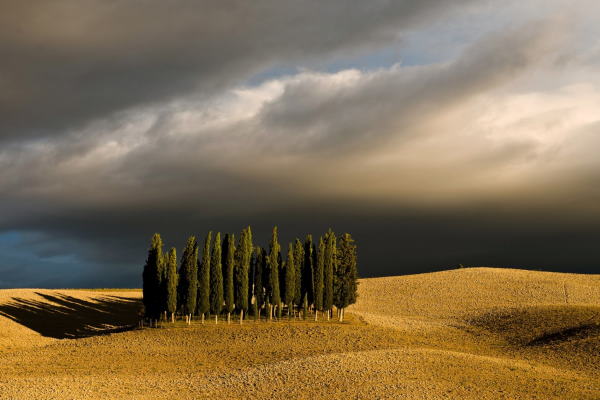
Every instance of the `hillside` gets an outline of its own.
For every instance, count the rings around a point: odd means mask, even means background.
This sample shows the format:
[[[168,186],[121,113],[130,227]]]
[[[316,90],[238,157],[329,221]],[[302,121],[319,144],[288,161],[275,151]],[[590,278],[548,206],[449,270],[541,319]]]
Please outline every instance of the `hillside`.
[[[358,302],[348,310],[348,321],[342,324],[335,322],[289,321],[266,323],[185,325],[180,323],[162,329],[122,330],[137,321],[140,291],[23,290],[0,290],[0,398],[186,398],[324,398],[452,398],[495,399],[499,398],[598,399],[600,392],[600,276],[485,268],[471,268],[408,276],[365,279],[360,281]]]

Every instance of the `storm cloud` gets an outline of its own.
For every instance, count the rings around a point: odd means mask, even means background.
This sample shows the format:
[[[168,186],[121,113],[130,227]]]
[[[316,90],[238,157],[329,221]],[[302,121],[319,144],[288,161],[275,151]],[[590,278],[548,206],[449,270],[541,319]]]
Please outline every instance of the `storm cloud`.
[[[4,139],[21,138],[25,135],[44,136],[80,126],[90,119],[102,117],[136,105],[158,103],[191,92],[212,93],[272,66],[292,66],[302,60],[363,51],[398,38],[402,31],[447,11],[440,0],[414,1],[375,1],[369,2],[339,1],[328,3],[313,1],[293,2],[283,1],[201,1],[147,2],[59,0],[51,3],[43,1],[25,3],[18,1],[3,2],[3,11],[0,15],[0,52],[3,56],[0,102],[0,130]],[[457,6],[468,1],[455,1]]]
[[[285,240],[310,232],[318,234],[330,227],[355,234],[361,249],[361,274],[367,276],[420,272],[462,264],[529,267],[594,273],[600,254],[595,250],[600,224],[600,161],[595,154],[600,144],[600,89],[598,47],[589,46],[596,6],[584,0],[567,12],[556,2],[549,2],[543,12],[510,2],[501,14],[493,2],[430,2],[148,2],[45,2],[35,5],[9,4],[0,18],[0,51],[7,61],[0,69],[0,207],[0,248],[8,255],[0,264],[0,286],[137,286],[148,238],[156,230],[166,235],[168,245],[180,246],[189,234],[202,234],[209,229],[235,231],[251,223],[259,240],[266,240],[271,225],[278,224]],[[439,30],[457,32],[456,37],[440,39],[441,56],[402,57]],[[398,59],[379,60],[393,49]],[[480,21],[488,21],[492,29],[482,30]]]

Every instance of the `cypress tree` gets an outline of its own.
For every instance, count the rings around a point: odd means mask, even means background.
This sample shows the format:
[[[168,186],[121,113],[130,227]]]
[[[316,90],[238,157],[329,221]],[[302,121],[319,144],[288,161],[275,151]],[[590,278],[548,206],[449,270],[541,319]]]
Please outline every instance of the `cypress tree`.
[[[205,315],[206,313],[210,312],[210,303],[209,299],[210,295],[210,269],[211,259],[210,254],[212,235],[212,231],[209,231],[205,239],[202,257],[198,272],[198,288],[197,309],[199,314],[201,315],[202,323],[204,323]]]
[[[302,243],[300,239],[296,239],[294,246],[294,259],[295,271],[294,275],[295,279],[294,288],[294,305],[300,307],[302,303],[302,294],[301,290],[302,274],[304,259],[304,248]]]
[[[261,252],[263,260],[262,266],[263,266],[262,282],[264,290],[264,300],[265,310],[267,311],[269,303],[271,305],[270,294],[270,285],[271,273],[269,263],[268,250],[262,247],[261,248]]]
[[[278,254],[278,261],[279,269],[278,273],[279,281],[279,285],[280,301],[277,308],[277,318],[281,319],[284,304],[282,298],[285,291],[285,263],[283,260],[281,250]]]
[[[160,319],[161,315],[166,311],[166,291],[165,287],[166,269],[167,254],[164,254],[161,247],[161,255],[159,256],[155,278],[156,286],[156,307],[157,319]]]
[[[344,310],[347,306],[356,302],[357,294],[357,248],[350,234],[346,233],[340,238],[339,247],[337,253],[337,262],[334,283],[334,295],[335,305],[339,312],[339,321],[343,322]]]
[[[319,240],[319,246],[317,252],[317,261],[315,270],[314,281],[314,288],[315,320],[319,319],[318,318],[318,311],[323,311],[323,302],[324,280],[325,256],[325,243],[322,236]]]
[[[288,307],[288,317],[290,316],[290,312],[293,307],[295,296],[295,285],[296,279],[295,275],[296,269],[294,258],[294,247],[292,243],[289,243],[288,249],[287,258],[285,269],[285,282],[284,301]]]
[[[167,270],[169,259],[169,252],[165,252],[167,253],[163,253],[162,268],[161,267],[159,286],[160,286],[159,293],[158,301],[160,306],[160,312],[161,318],[164,313],[164,319],[166,322],[168,313],[167,309],[168,299]]]
[[[179,277],[179,296],[183,314],[186,315],[186,321],[189,325],[191,322],[191,316],[195,313],[197,296],[197,280],[198,248],[195,236],[190,236],[187,241],[187,243],[182,256]]]
[[[257,311],[254,293],[254,287],[256,280],[256,256],[254,246],[251,253],[250,261],[250,265],[248,273],[248,288],[247,299],[248,305],[252,310],[252,315],[257,316]],[[249,310],[248,315],[251,314]]]
[[[280,246],[278,240],[278,231],[276,225],[272,232],[272,236],[270,244],[269,253],[267,262],[269,271],[268,291],[268,295],[270,303],[269,319],[272,319],[273,307],[276,306],[280,309],[281,305],[279,271]]]
[[[163,243],[160,234],[155,233],[152,238],[146,262],[143,271],[143,300],[145,316],[151,320],[157,320],[160,315],[162,307],[160,303],[161,297],[161,290],[164,258],[163,255]]]
[[[210,312],[215,315],[215,323],[217,323],[219,315],[223,306],[223,282],[221,258],[221,248],[220,233],[218,232],[215,237],[214,243],[212,251],[210,274]]]
[[[161,246],[161,256],[158,261],[155,279],[156,285],[156,307],[157,319],[160,320],[164,313],[166,321],[166,265],[168,258],[168,253],[163,252]]]
[[[172,247],[169,252],[167,257],[167,261],[165,269],[166,304],[166,310],[171,316],[171,321],[174,322],[175,317],[175,313],[177,310],[177,292],[178,284],[177,261],[176,249]]]
[[[242,323],[244,315],[248,311],[249,274],[250,264],[252,256],[253,247],[252,240],[252,234],[249,226],[241,232],[240,241],[237,251],[239,255],[236,257],[235,282],[235,305],[240,314],[240,323]]]
[[[312,235],[308,234],[304,244],[304,260],[301,271],[301,295],[304,305],[306,313],[309,306],[313,304],[314,298],[314,275],[315,257],[316,253],[312,241]]]
[[[278,273],[279,279],[279,286],[281,302],[281,305],[282,309],[285,304],[285,298],[284,300],[286,287],[285,283],[286,275],[285,269],[286,267],[286,260],[280,259],[279,260],[279,269]]]
[[[263,248],[256,246],[253,255],[253,279],[251,300],[253,299],[254,310],[256,319],[260,321],[260,313],[265,301],[264,283],[265,281],[264,276],[266,269],[266,261],[265,252]]]
[[[222,257],[224,261],[223,265],[224,291],[225,310],[227,313],[227,322],[230,323],[230,317],[231,313],[234,309],[234,275],[235,253],[235,238],[233,234],[226,234],[223,243]]]
[[[336,238],[334,233],[330,230],[327,235],[325,255],[324,283],[323,300],[323,307],[328,313],[328,321],[333,305],[333,279],[336,260]]]

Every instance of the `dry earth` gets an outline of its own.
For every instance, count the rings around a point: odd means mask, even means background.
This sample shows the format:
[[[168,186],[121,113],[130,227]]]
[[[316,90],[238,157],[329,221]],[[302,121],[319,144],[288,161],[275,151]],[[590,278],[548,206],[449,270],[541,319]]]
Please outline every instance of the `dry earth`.
[[[417,275],[360,280],[358,303],[349,310],[347,322],[288,321],[235,324],[167,324],[165,328],[124,330],[137,322],[140,291],[37,290],[33,289],[0,290],[0,399],[158,399],[175,398],[373,399],[600,399],[600,276],[484,268],[473,268]]]

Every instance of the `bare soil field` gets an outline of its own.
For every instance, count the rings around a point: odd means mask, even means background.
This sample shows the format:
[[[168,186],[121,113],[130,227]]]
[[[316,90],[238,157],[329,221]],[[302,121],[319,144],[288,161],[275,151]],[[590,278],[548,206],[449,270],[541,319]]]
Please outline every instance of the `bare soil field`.
[[[181,322],[154,329],[136,329],[141,294],[140,290],[50,290],[22,289],[0,290],[0,399],[193,399],[202,398],[245,399],[559,399],[600,399],[600,275],[584,275],[487,268],[470,268],[426,274],[360,280],[358,302],[348,310],[346,322],[288,320],[235,323],[194,322],[190,327]]]

